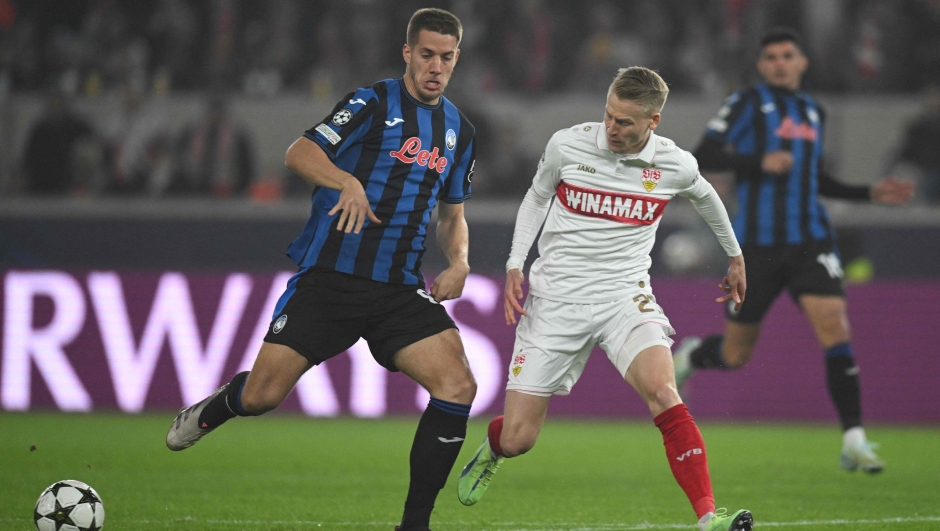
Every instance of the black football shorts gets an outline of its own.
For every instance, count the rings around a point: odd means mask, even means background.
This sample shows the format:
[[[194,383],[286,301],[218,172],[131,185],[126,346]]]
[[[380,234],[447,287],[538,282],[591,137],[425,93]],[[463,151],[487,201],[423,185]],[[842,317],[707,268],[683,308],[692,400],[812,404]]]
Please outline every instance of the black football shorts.
[[[773,246],[768,247],[752,246],[743,246],[747,285],[744,303],[738,312],[733,312],[734,302],[730,301],[726,308],[726,315],[729,320],[741,323],[759,323],[782,290],[786,287],[795,303],[802,294],[845,297],[844,277],[837,249],[831,240],[820,240],[797,245]]]
[[[402,348],[456,326],[444,308],[425,292],[422,286],[395,285],[334,271],[313,268],[299,273],[292,277],[278,305],[281,309],[274,317],[263,341],[287,346],[297,351],[315,365],[327,360],[347,350],[361,338],[365,338],[376,361],[390,371],[397,371],[394,362],[394,354]]]

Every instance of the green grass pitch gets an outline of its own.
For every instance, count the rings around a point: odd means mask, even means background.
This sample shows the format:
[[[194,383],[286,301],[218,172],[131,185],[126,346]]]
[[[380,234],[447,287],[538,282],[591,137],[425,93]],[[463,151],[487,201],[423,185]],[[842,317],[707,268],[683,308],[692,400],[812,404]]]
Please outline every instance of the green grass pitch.
[[[0,530],[33,531],[31,512],[37,496],[48,485],[61,479],[78,479],[93,485],[103,497],[107,513],[105,531],[152,530],[392,530],[400,516],[408,480],[408,454],[417,419],[313,419],[284,415],[234,420],[187,451],[175,453],[165,449],[164,438],[173,414],[136,416],[112,414],[2,413],[0,417]],[[730,509],[747,508],[754,513],[758,529],[878,529],[907,530],[940,529],[940,428],[875,426],[868,430],[889,467],[878,477],[838,469],[840,437],[835,426],[702,423],[717,502]],[[474,452],[485,431],[484,421],[472,421],[458,464],[439,500],[431,523],[434,531],[615,531],[649,529],[694,529],[694,514],[669,472],[658,430],[649,421],[597,422],[549,419],[533,452],[504,464],[481,503],[465,508],[456,499],[456,472]]]

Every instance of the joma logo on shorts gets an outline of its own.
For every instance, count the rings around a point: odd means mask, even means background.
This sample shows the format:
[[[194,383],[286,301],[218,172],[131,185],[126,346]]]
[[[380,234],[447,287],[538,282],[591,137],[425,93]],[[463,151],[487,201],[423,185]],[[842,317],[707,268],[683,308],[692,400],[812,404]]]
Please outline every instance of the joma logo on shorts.
[[[435,304],[439,304],[439,302],[434,299],[435,298],[426,292],[426,291],[422,289],[418,289],[417,291],[418,295],[428,300],[432,303]]]
[[[682,461],[686,458],[692,455],[698,455],[703,453],[703,450],[699,448],[694,448],[677,457],[676,460],[681,462]]]

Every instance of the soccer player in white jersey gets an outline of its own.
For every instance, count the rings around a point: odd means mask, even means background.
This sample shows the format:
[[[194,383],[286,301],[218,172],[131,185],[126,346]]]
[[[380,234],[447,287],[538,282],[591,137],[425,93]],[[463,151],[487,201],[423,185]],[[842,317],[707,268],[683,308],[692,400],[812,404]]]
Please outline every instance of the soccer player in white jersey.
[[[655,233],[667,202],[677,194],[690,199],[717,236],[729,257],[728,275],[720,285],[725,293],[716,301],[742,303],[746,291],[744,261],[725,209],[711,185],[699,175],[695,157],[655,133],[669,89],[659,75],[646,67],[621,68],[608,91],[603,123],[584,123],[555,133],[548,143],[531,186],[518,213],[507,271],[504,306],[507,324],[516,324],[516,312],[521,313],[509,372],[504,415],[493,419],[479,451],[460,473],[458,499],[467,506],[480,500],[500,463],[533,448],[545,418],[551,395],[567,395],[580,377],[593,346],[601,346],[619,372],[647,404],[661,433],[672,472],[691,502],[702,531],[752,530],[753,518],[749,511],[716,512],[702,436],[676,390],[670,346],[673,328],[653,294],[648,273]],[[543,222],[538,258],[531,269],[529,296],[521,308],[524,261]]]

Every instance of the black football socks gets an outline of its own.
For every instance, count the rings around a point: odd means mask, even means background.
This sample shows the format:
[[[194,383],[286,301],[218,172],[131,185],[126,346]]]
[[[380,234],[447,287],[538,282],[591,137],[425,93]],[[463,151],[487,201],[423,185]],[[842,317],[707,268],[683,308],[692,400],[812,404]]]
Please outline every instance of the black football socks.
[[[467,422],[471,406],[437,399],[432,397],[419,423],[415,436],[410,456],[410,483],[403,516],[400,527],[402,531],[428,526],[438,492],[443,488],[457,458],[466,434]]]
[[[245,371],[235,375],[224,391],[210,401],[201,412],[199,419],[199,426],[204,429],[213,429],[236,416],[252,416],[241,407],[240,398],[241,393],[250,371]]]
[[[844,343],[825,350],[826,362],[827,385],[832,400],[838,413],[842,427],[844,431],[861,425],[860,389],[858,376],[859,370],[855,362],[850,343]]]
[[[695,369],[726,368],[722,355],[723,336],[719,335],[705,337],[699,347],[694,350],[690,355],[690,363]]]

